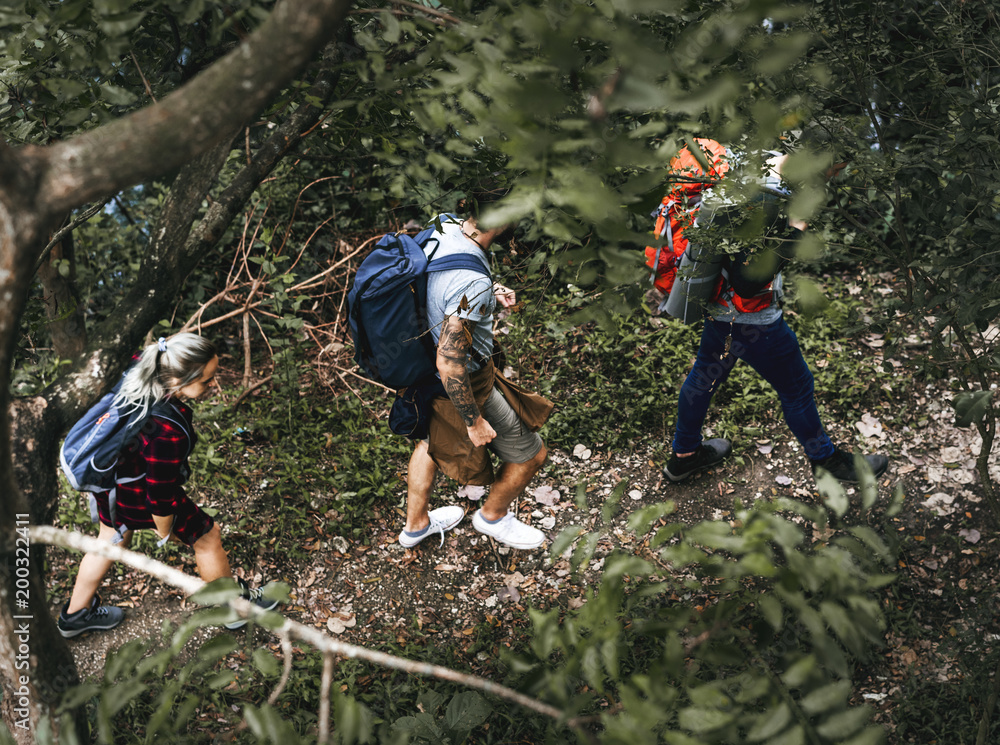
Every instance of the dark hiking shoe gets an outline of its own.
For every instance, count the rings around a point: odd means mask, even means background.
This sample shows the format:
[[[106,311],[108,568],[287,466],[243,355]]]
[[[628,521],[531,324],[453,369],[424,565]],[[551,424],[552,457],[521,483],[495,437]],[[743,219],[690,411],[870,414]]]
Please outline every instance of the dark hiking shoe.
[[[261,608],[265,610],[273,610],[280,602],[276,600],[269,600],[264,598],[262,588],[251,588],[246,581],[240,578],[235,578],[242,589],[242,597]],[[247,624],[248,620],[245,617],[223,625],[226,629],[233,630],[241,628]]]
[[[720,462],[731,454],[732,450],[730,442],[725,439],[718,438],[705,441],[700,445],[693,455],[683,458],[673,455],[663,469],[663,475],[672,482],[680,482],[697,473],[713,466]]]
[[[856,456],[838,447],[832,455],[827,458],[820,460],[811,461],[814,478],[820,469],[830,473],[834,478],[843,483],[856,484],[861,480],[855,463],[855,458],[863,458],[868,465],[876,479],[886,472],[888,464],[888,459],[885,455],[877,454],[861,456]]]
[[[64,638],[71,638],[88,631],[113,629],[123,621],[125,614],[121,608],[101,605],[99,595],[95,594],[90,607],[71,614],[66,613],[69,603],[64,605],[57,620],[57,626],[60,633]]]

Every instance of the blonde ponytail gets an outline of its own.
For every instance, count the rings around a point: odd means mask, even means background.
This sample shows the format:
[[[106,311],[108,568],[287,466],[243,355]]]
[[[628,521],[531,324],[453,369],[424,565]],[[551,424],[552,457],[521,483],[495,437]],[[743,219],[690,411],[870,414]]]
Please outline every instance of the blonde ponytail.
[[[161,401],[202,376],[205,367],[217,354],[213,343],[195,334],[183,332],[167,339],[161,337],[157,342],[146,347],[123,381],[122,386],[113,403],[117,407],[130,406],[129,412],[138,411],[140,417],[145,416],[152,404]]]

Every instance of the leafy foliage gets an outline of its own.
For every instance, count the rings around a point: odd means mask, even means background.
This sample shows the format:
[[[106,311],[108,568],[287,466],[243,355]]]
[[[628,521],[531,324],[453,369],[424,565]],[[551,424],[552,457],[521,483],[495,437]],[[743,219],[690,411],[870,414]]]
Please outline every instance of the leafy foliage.
[[[787,501],[738,510],[734,522],[704,522],[689,528],[670,523],[654,531],[649,544],[655,555],[649,561],[622,554],[609,558],[601,585],[579,612],[560,620],[555,613],[533,613],[534,633],[530,653],[510,660],[529,690],[546,695],[575,713],[596,716],[602,726],[601,743],[880,742],[880,730],[865,725],[871,713],[848,705],[853,660],[863,659],[881,639],[882,614],[868,591],[891,581],[892,551],[871,528],[842,524],[835,509],[832,524],[823,510]],[[640,535],[651,529],[664,511],[660,505],[635,514],[629,525]],[[588,561],[592,543],[583,538],[572,554],[576,566]],[[843,501],[843,490],[836,487],[827,493],[831,505]]]

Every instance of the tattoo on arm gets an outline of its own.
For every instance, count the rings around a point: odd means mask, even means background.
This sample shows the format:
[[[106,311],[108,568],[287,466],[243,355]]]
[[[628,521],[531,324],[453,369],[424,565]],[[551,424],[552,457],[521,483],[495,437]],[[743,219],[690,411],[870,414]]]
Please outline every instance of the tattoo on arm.
[[[461,377],[449,378],[445,383],[446,392],[460,414],[466,426],[472,426],[481,415],[475,401],[467,372]]]
[[[459,412],[467,426],[471,426],[478,418],[480,414],[474,398],[470,379],[467,368],[467,364],[471,343],[468,333],[461,319],[454,316],[447,316],[444,321],[438,345],[438,368],[447,394]]]

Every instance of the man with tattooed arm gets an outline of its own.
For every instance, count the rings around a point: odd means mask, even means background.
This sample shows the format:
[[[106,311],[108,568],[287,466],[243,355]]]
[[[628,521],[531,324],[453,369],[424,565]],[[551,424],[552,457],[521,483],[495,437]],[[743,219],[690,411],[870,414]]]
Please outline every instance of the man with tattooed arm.
[[[496,307],[510,308],[516,304],[516,293],[487,276],[465,268],[428,273],[427,294],[428,324],[437,346],[436,367],[448,397],[435,399],[428,440],[418,442],[409,462],[407,481],[407,519],[398,541],[410,549],[429,535],[440,535],[456,526],[466,514],[461,506],[451,505],[429,510],[430,495],[438,470],[462,484],[491,485],[488,496],[472,517],[473,528],[512,548],[529,549],[541,546],[545,539],[543,532],[519,520],[510,508],[546,460],[547,450],[537,432],[553,409],[552,403],[503,378],[502,363],[493,364],[500,351],[494,348],[493,324]],[[471,216],[464,219],[440,217],[440,227],[424,250],[436,259],[459,252],[478,256],[489,273],[489,249],[495,244],[505,243],[513,235],[514,225],[485,229]],[[475,198],[476,213],[501,194],[491,191]],[[495,476],[490,451],[503,462]]]

